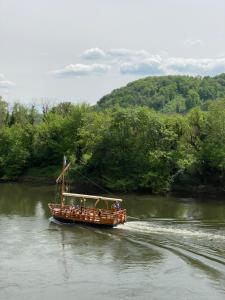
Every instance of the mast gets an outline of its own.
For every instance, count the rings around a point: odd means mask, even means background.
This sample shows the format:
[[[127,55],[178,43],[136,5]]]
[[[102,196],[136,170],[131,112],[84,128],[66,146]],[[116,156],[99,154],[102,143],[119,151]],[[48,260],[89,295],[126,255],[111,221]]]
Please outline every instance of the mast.
[[[64,172],[63,172],[62,176],[61,191],[61,207],[65,206],[64,205],[64,195],[63,195],[65,188],[65,177]],[[65,167],[63,162],[63,171],[64,171]]]
[[[70,165],[70,162],[67,166],[66,159],[66,158],[64,155],[63,164],[63,168],[61,173],[57,179],[56,178],[56,183],[59,183],[60,181],[61,185],[60,191],[61,207],[65,206],[64,205],[64,200],[65,184],[65,173],[68,169]]]

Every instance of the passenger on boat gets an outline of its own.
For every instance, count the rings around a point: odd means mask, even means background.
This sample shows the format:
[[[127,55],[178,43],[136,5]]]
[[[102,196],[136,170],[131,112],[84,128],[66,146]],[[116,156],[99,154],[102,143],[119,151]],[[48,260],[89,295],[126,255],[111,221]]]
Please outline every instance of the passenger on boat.
[[[111,208],[114,210],[120,210],[121,209],[120,204],[118,201],[112,205]]]
[[[115,206],[116,210],[120,210],[121,206],[120,208],[120,204],[118,200],[115,204]]]

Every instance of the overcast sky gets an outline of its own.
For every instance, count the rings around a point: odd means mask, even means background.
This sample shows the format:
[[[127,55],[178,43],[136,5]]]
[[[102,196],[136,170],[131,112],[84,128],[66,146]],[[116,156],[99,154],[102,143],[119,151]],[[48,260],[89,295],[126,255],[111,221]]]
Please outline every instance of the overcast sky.
[[[145,76],[171,74],[213,75],[225,72],[225,0],[37,0],[0,0],[0,94],[10,101],[33,102],[42,100],[82,102],[95,103],[100,97],[114,89],[122,86],[129,82]]]

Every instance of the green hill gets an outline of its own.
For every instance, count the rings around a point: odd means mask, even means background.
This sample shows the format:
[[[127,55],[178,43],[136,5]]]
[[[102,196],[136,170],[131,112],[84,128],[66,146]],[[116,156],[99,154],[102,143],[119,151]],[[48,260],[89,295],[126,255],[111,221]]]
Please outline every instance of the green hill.
[[[135,106],[146,106],[154,109],[157,111],[161,111],[167,113],[171,113],[175,112],[182,113],[186,112],[192,108],[197,106],[201,106],[207,110],[208,103],[219,98],[225,97],[225,73],[224,73],[214,77],[171,76],[146,77],[130,83],[126,86],[118,89],[113,90],[110,94],[106,95],[99,100],[97,104],[97,108],[108,108],[117,105],[122,107]]]

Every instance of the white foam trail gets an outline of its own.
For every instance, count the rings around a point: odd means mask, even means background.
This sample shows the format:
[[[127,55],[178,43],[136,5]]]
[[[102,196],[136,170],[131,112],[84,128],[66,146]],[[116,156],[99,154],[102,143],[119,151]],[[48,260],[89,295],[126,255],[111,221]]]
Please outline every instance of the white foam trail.
[[[197,230],[184,229],[175,227],[170,225],[166,226],[165,224],[164,226],[144,221],[130,221],[132,222],[128,222],[123,225],[118,225],[117,228],[120,229],[143,233],[150,234],[150,233],[163,234],[168,234],[181,235],[184,237],[192,236],[193,237],[212,239],[220,239],[225,240],[225,235],[221,235],[210,233],[204,232]]]

